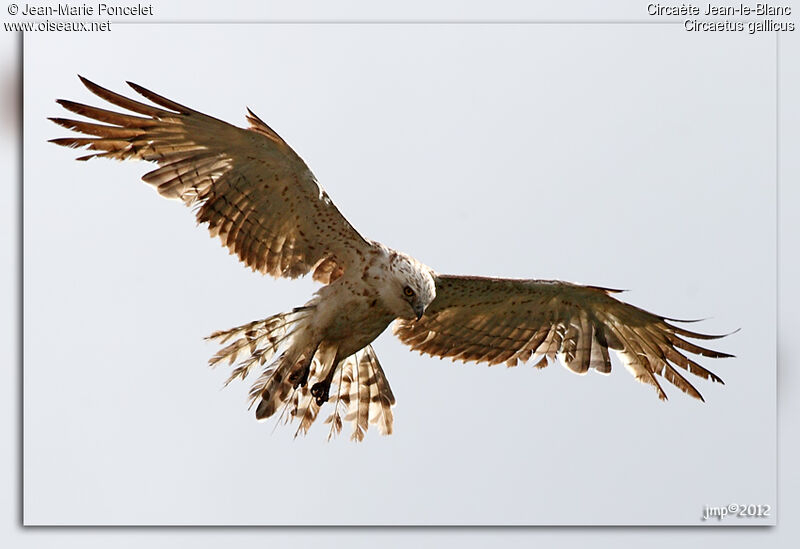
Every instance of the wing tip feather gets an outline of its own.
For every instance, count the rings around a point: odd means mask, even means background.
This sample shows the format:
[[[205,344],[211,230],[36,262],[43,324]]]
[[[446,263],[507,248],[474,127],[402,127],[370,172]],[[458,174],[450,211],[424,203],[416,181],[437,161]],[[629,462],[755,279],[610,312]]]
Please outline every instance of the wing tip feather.
[[[185,106],[168,99],[138,84],[131,81],[126,81],[126,84],[138,93],[147,99],[161,106],[175,111],[180,114],[188,114],[196,112]]]
[[[85,87],[95,94],[97,89],[102,89],[102,87],[80,74],[77,74],[78,78]]]

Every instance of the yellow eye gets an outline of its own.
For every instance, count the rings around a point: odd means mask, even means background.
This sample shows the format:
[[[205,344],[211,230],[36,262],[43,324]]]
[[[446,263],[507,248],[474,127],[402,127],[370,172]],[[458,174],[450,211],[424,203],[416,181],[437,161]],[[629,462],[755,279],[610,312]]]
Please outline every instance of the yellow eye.
[[[408,286],[406,286],[403,291],[405,296],[406,296],[410,297],[414,295],[414,291]]]

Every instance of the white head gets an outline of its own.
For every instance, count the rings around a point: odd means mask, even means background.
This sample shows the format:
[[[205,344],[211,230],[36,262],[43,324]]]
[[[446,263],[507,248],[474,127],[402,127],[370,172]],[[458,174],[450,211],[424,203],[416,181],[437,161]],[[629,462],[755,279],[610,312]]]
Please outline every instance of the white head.
[[[428,306],[434,299],[436,294],[433,273],[431,269],[408,255],[391,250],[389,256],[388,271],[389,275],[387,283],[383,285],[380,291],[383,303],[399,318],[408,319],[420,319]]]

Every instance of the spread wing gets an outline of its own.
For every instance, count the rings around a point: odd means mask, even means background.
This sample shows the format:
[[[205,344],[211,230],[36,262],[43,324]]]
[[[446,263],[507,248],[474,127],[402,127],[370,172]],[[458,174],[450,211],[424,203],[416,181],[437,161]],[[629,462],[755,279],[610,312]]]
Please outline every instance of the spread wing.
[[[154,186],[162,196],[182,200],[186,205],[195,206],[198,223],[207,223],[211,236],[216,236],[251,269],[277,277],[298,277],[314,269],[314,278],[326,283],[337,276],[369,246],[337,209],[304,162],[278,134],[248,110],[249,129],[239,128],[169,100],[130,82],[132,88],[156,105],[141,103],[105,89],[81,77],[82,81],[91,92],[110,103],[136,114],[116,112],[64,100],[57,101],[66,109],[100,123],[51,117],[52,122],[90,137],[70,137],[50,140],[57,144],[70,147],[84,147],[94,152],[77,160],[101,157],[120,159],[141,159],[157,163],[159,167],[143,176],[144,181]]]
[[[678,370],[676,366],[702,378],[722,383],[720,378],[685,355],[691,353],[716,358],[733,356],[695,345],[685,339],[715,339],[720,337],[691,332],[672,324],[666,319],[610,297],[614,290],[557,281],[517,280],[439,275],[436,280],[436,297],[420,320],[397,322],[394,333],[414,350],[441,357],[514,366],[520,361],[536,360],[536,367],[544,367],[557,358],[571,371],[583,375],[591,368],[606,374],[611,372],[609,349],[613,350],[636,379],[654,386],[663,401],[667,398],[656,376],[661,376],[684,392],[702,401],[702,396]]]

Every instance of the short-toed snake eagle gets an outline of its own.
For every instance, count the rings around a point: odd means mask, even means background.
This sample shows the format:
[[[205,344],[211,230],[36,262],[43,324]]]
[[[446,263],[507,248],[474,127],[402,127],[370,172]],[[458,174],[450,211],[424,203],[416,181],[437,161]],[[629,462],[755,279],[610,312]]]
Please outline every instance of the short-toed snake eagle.
[[[678,369],[720,383],[720,378],[688,357],[689,353],[718,358],[730,355],[698,346],[686,340],[720,338],[686,330],[663,318],[613,298],[614,290],[559,281],[500,279],[440,274],[406,254],[362,237],[338,210],[304,162],[275,131],[248,110],[249,129],[242,129],[174,102],[130,82],[132,88],[154,104],[147,104],[127,98],[81,78],[86,87],[99,97],[134,114],[122,113],[59,99],[64,108],[94,121],[51,118],[54,123],[90,137],[70,137],[51,140],[60,145],[95,151],[79,160],[95,157],[148,160],[160,166],[142,177],[162,195],[196,207],[197,219],[249,268],[278,277],[296,277],[309,274],[324,285],[301,307],[209,336],[225,346],[209,361],[213,365],[226,361],[235,367],[228,381],[257,372],[250,396],[258,420],[279,412],[299,421],[298,432],[306,432],[327,400],[332,402],[330,434],[341,432],[343,420],[352,422],[354,439],[361,440],[371,422],[384,434],[392,433],[394,396],[371,343],[395,319],[394,333],[414,350],[440,357],[512,366],[531,360],[540,368],[557,359],[572,372],[611,372],[609,350],[613,350],[636,379],[654,386],[660,399],[667,399],[657,375],[698,399],[703,397]]]

